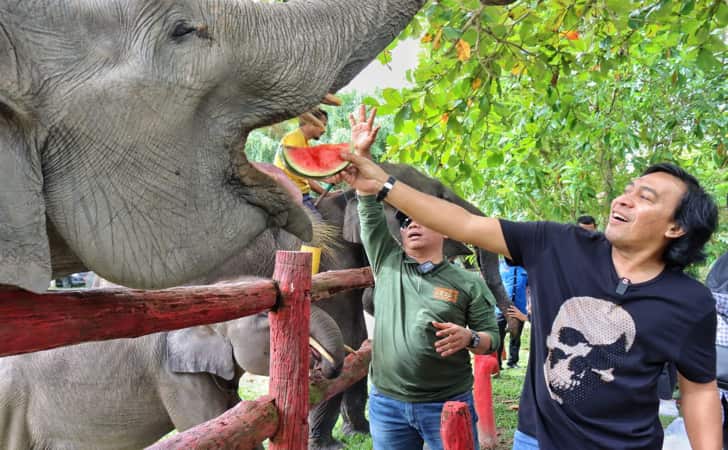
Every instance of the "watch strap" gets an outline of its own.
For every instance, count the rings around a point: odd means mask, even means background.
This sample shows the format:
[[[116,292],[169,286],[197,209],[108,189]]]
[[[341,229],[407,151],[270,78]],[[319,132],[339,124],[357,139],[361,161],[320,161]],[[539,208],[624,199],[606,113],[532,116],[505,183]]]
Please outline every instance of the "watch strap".
[[[386,197],[392,188],[396,180],[393,176],[389,176],[389,177],[380,190],[377,194],[376,197],[376,201],[379,202],[383,201]]]

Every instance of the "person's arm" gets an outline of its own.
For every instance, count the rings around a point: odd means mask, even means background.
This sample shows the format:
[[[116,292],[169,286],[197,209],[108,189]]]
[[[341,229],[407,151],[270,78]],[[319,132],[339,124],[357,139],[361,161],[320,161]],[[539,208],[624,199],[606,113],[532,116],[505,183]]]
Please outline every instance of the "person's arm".
[[[472,339],[472,332],[467,328],[450,322],[442,323],[433,321],[432,323],[437,329],[436,336],[442,339],[435,341],[435,349],[442,357],[446,357],[458,352],[464,348],[475,354],[486,354],[492,352],[492,339],[490,334],[486,332],[477,332],[480,338],[479,346],[472,348],[468,347]]]
[[[722,428],[720,399],[716,382],[698,383],[690,381],[678,372],[678,376],[682,413],[692,450],[720,450],[722,446]]]
[[[435,342],[435,349],[443,357],[449,356],[465,348],[475,354],[486,354],[494,351],[500,343],[499,331],[494,312],[495,306],[495,297],[479,276],[468,290],[471,298],[467,310],[467,328],[453,323],[431,322],[438,329],[436,336],[442,338]],[[476,330],[480,339],[477,347],[469,347],[472,340],[472,330]]]
[[[374,197],[366,195],[358,197],[358,211],[360,222],[360,233],[363,246],[375,277],[381,268],[385,259],[391,252],[400,248],[398,243],[390,233],[386,221],[382,204],[375,201]]]
[[[307,180],[310,188],[319,195],[322,195],[325,191],[325,190],[317,181],[310,179]]]
[[[511,305],[508,309],[507,313],[508,317],[512,317],[524,322],[528,321],[528,316],[522,312],[515,306]]]
[[[419,192],[398,180],[385,198],[386,202],[402,211],[418,223],[443,234],[453,239],[472,244],[492,252],[510,257],[499,219],[475,216],[459,206],[438,198]],[[390,176],[383,169],[365,157],[345,152],[340,156],[353,164],[342,174],[343,179],[361,194],[376,195]]]

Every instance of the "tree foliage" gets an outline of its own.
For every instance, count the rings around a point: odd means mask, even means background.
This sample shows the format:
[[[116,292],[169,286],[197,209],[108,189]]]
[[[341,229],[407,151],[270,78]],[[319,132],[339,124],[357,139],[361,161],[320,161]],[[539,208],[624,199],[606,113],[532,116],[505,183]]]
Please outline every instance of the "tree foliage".
[[[728,191],[728,113],[726,109],[726,33],[728,6],[723,0],[697,1],[560,0],[548,1],[519,1],[506,7],[482,5],[478,0],[443,0],[428,3],[398,39],[419,38],[422,46],[418,66],[407,75],[413,86],[400,90],[386,89],[367,102],[392,119],[393,131],[387,138],[387,158],[416,164],[451,185],[460,194],[480,205],[488,213],[516,219],[543,219],[569,221],[586,212],[605,221],[611,199],[650,163],[667,160],[676,162],[697,175],[723,205]],[[719,237],[725,250],[728,240],[725,225]],[[391,55],[385,50],[379,59],[385,63]]]

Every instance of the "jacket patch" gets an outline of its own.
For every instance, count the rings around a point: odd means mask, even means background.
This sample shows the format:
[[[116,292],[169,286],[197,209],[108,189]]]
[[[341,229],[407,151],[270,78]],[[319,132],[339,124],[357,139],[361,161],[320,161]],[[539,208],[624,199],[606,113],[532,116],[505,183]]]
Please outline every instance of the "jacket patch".
[[[441,287],[435,287],[433,293],[433,297],[438,300],[441,300],[453,303],[456,303],[458,298],[459,292],[458,290],[445,288]]]

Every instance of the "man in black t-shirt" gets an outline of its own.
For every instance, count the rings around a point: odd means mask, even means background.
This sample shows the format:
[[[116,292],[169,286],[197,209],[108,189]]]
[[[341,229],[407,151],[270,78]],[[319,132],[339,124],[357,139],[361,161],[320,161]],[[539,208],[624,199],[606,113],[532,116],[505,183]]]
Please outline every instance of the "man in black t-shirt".
[[[684,420],[693,449],[718,449],[721,445],[721,413],[715,377],[715,305],[708,289],[682,272],[686,266],[703,258],[702,249],[717,226],[717,207],[694,177],[672,164],[654,165],[627,185],[623,193],[613,200],[605,234],[593,233],[575,226],[546,222],[520,223],[476,216],[455,205],[417,191],[391,177],[369,159],[349,154],[341,156],[353,163],[342,177],[360,192],[375,193],[419,223],[453,238],[506,256],[529,272],[532,292],[532,340],[528,369],[520,404],[518,429],[514,441],[514,449],[661,449],[663,434],[658,414],[657,380],[665,362],[674,362],[678,370]]]

